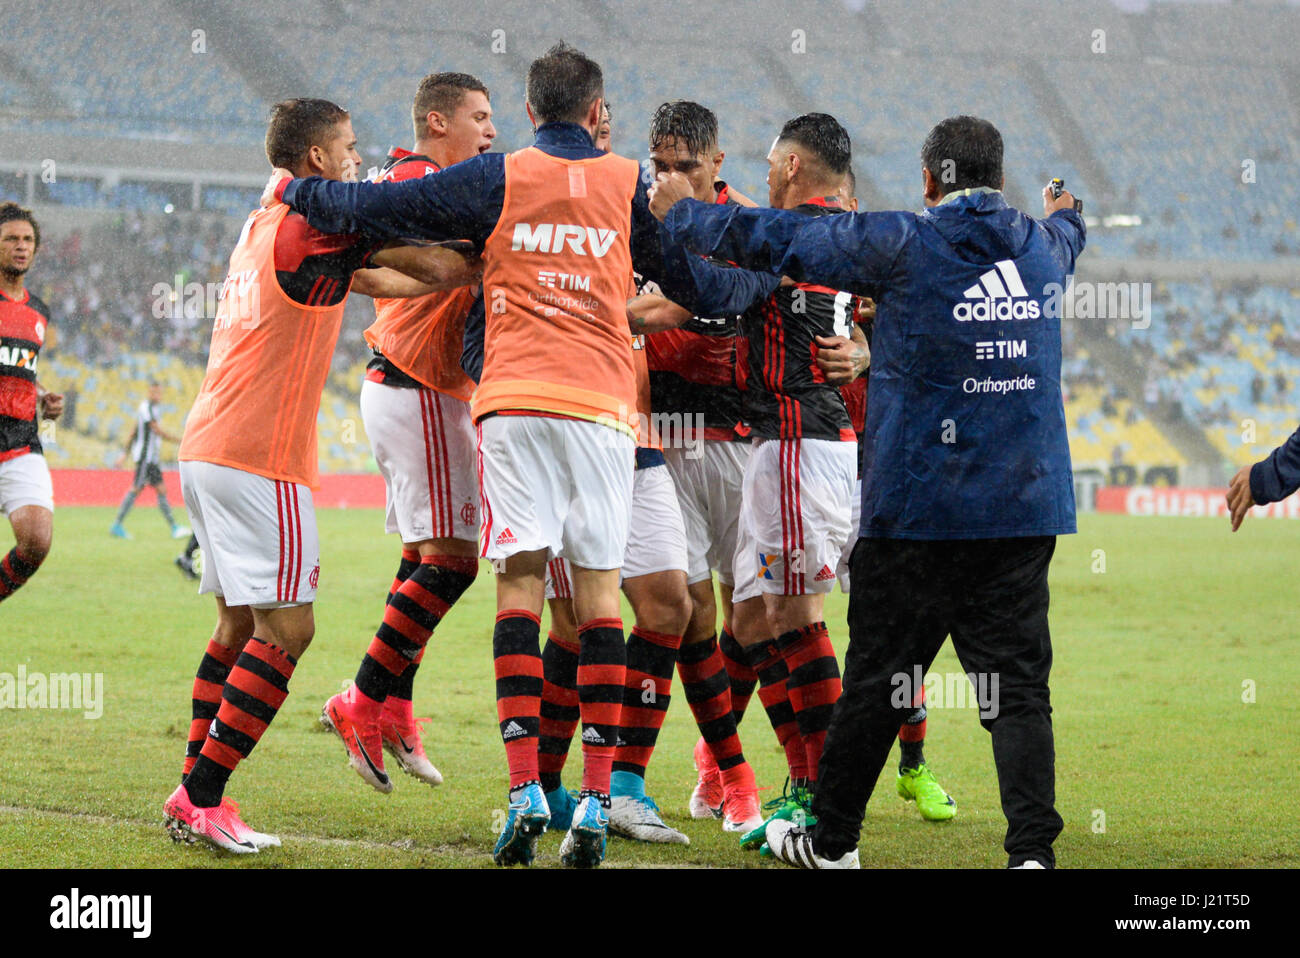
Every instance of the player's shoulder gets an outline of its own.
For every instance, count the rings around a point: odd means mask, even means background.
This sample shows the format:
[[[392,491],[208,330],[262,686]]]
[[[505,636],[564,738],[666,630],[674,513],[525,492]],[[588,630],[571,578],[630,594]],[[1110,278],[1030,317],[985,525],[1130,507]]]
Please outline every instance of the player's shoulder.
[[[25,299],[15,300],[5,296],[0,298],[0,303],[7,304],[10,308],[23,309],[31,309],[43,317],[48,326],[50,319],[50,311],[48,305],[29,289],[25,289]]]
[[[51,316],[50,310],[47,304],[39,297],[29,291],[29,297],[26,305],[43,316],[47,324],[50,322]]]
[[[428,156],[408,151],[393,150],[379,174],[379,180],[387,182],[397,182],[419,178],[441,172],[441,167]]]
[[[276,234],[275,243],[277,263],[286,262],[300,262],[305,256],[346,251],[357,245],[361,238],[359,233],[339,234],[323,233],[310,225],[305,217],[291,210],[281,221]]]

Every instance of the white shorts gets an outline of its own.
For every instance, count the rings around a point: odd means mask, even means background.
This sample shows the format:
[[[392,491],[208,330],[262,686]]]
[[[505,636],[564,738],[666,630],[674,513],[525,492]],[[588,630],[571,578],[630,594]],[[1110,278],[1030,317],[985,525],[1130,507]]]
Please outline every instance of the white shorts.
[[[687,571],[687,542],[680,509],[670,474],[665,466],[649,466],[635,471],[627,549],[622,566],[621,581],[666,571]],[[548,562],[546,577],[546,598],[572,598],[571,578],[567,562],[561,557]]]
[[[572,598],[572,581],[568,562],[562,558],[554,558],[547,563],[545,577],[545,596],[547,600]]]
[[[598,570],[620,569],[626,551],[633,484],[635,443],[632,437],[596,422],[531,415],[492,415],[478,423],[480,494],[483,516],[479,552],[488,559],[503,559],[523,551],[546,550],[549,558],[561,556],[580,567]]]
[[[696,449],[671,448],[663,451],[675,486],[686,532],[688,559],[688,583],[709,580],[711,570],[716,571],[720,582],[729,586],[735,583],[733,567],[739,523],[743,479],[752,446],[745,442],[703,440]]]
[[[0,514],[9,516],[19,509],[28,506],[39,506],[52,512],[54,508],[51,476],[44,456],[38,453],[27,453],[0,463]]]
[[[835,571],[850,533],[851,500],[857,473],[856,443],[832,440],[806,439],[798,440],[756,440],[745,474],[735,566],[734,603],[763,594],[796,595],[830,592],[837,579]]]
[[[861,504],[862,481],[858,478],[852,502],[850,529],[850,533],[841,552],[840,561],[836,568],[836,574],[842,594],[850,594],[849,560],[859,537]]]
[[[180,462],[182,492],[194,532],[204,557],[199,593],[215,592],[229,605],[273,609],[309,604],[315,600],[319,571],[319,544],[312,495],[308,487],[206,462],[189,460]]]
[[[360,392],[360,411],[386,490],[386,533],[399,533],[405,544],[431,539],[453,539],[476,541],[479,535],[476,436],[468,403],[431,389],[392,387],[366,380]]]

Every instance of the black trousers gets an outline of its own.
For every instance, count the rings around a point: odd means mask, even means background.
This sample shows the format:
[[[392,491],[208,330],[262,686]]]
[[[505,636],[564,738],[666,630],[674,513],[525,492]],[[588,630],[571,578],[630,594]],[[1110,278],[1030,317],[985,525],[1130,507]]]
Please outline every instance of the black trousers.
[[[963,669],[994,694],[980,710],[980,723],[990,732],[1007,830],[1004,844],[1011,867],[1032,858],[1054,867],[1052,844],[1064,825],[1054,806],[1054,750],[1048,682],[1052,658],[1048,620],[1048,568],[1055,546],[1055,536],[982,540],[922,541],[860,538],[850,560],[849,644],[843,674],[843,691],[835,707],[819,770],[812,812],[818,817],[812,839],[818,855],[835,859],[857,846],[866,805],[911,703],[916,677],[925,673],[949,634]]]

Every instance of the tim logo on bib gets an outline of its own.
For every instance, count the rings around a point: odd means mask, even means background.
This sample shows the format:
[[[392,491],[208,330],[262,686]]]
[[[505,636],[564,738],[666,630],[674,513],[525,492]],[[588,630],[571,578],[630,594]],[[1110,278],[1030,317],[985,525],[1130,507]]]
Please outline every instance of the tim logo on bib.
[[[618,235],[618,230],[562,224],[541,223],[534,226],[527,223],[517,223],[514,228],[511,250],[554,254],[563,252],[567,249],[577,255],[591,255],[598,258],[605,257]]]

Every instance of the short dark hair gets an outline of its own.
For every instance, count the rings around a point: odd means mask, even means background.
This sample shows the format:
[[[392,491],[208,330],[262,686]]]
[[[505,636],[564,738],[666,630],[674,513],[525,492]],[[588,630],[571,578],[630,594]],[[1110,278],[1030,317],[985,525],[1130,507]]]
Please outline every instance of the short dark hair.
[[[453,116],[469,91],[481,92],[490,99],[488,88],[477,78],[469,74],[457,72],[441,72],[427,75],[421,80],[413,101],[413,115],[417,126],[431,112],[437,112],[448,117]]]
[[[693,101],[678,100],[661,104],[652,116],[649,133],[649,145],[651,150],[657,149],[665,140],[672,138],[685,145],[693,156],[700,156],[716,148],[718,141],[718,123],[716,115],[709,109]]]
[[[575,48],[561,41],[553,46],[542,56],[533,61],[529,68],[526,81],[526,99],[538,123],[567,121],[580,122],[585,118],[586,112],[594,100],[603,96],[603,74],[600,65]]]
[[[39,225],[31,210],[24,208],[12,201],[0,203],[0,225],[14,221],[27,221],[31,226],[34,234],[35,248],[39,249],[41,241],[41,235]]]
[[[1003,143],[1001,135],[995,126],[987,120],[967,115],[960,115],[941,120],[928,134],[922,147],[921,156],[924,167],[943,188],[944,193],[979,187],[1003,188]]]
[[[848,133],[833,116],[822,113],[807,113],[790,120],[782,128],[778,140],[796,143],[812,152],[833,176],[842,176],[851,166],[851,143]]]
[[[349,112],[329,100],[306,98],[294,98],[276,103],[271,109],[265,144],[266,156],[273,166],[291,169],[303,159],[311,147],[323,145],[333,131],[333,127],[349,117]]]

